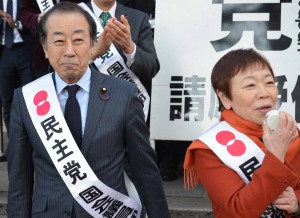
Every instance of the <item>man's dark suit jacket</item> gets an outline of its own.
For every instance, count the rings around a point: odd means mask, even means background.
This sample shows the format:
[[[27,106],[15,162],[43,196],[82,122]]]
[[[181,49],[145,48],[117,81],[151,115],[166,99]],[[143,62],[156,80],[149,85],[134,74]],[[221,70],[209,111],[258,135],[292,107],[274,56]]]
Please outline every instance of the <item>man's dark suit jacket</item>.
[[[127,7],[133,8],[144,12],[148,14],[150,16],[151,13],[153,17],[155,14],[155,0],[117,0],[117,2]]]
[[[130,167],[138,190],[142,198],[150,218],[166,218],[170,217],[158,168],[155,162],[156,158],[154,150],[150,147],[149,136],[149,130],[145,124],[142,103],[138,96],[136,85],[113,77],[102,74],[92,68],[92,72],[87,115],[81,151],[92,169],[101,181],[115,190],[127,195],[127,191],[125,187],[123,173],[125,149],[128,153]],[[71,212],[73,203],[75,205],[76,217],[88,218],[92,217],[85,212],[83,208],[76,203],[56,169],[38,135],[34,127],[25,104],[21,89],[16,89],[12,109],[10,139],[7,152],[9,180],[8,203],[7,211],[10,218],[24,218],[28,217],[55,218],[65,217]],[[100,96],[103,86],[107,89],[105,96]]]

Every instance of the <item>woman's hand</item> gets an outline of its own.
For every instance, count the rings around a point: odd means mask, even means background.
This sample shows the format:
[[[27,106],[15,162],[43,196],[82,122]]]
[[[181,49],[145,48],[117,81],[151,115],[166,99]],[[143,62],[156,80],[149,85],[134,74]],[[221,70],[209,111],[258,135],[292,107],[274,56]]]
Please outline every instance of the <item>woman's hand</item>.
[[[297,212],[299,207],[298,200],[292,187],[288,186],[277,198],[273,203],[278,209],[284,210],[290,214]]]
[[[295,120],[292,116],[287,113],[280,111],[279,113],[279,117],[278,126],[277,130],[273,133],[270,132],[270,128],[267,126],[265,120],[263,123],[263,130],[264,132],[263,137],[263,141],[267,149],[275,156],[281,161],[284,162],[284,159],[290,143],[294,138],[298,137],[298,131],[297,124]]]

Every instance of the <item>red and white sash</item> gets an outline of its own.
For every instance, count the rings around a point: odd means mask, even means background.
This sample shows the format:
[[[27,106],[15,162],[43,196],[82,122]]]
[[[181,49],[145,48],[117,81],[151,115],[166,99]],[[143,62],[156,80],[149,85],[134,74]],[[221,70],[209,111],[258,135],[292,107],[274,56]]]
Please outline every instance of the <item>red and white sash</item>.
[[[220,159],[223,163],[236,172],[247,185],[251,181],[252,175],[255,170],[260,167],[264,158],[265,154],[248,136],[238,131],[227,123],[226,120],[218,123],[209,129],[201,135],[198,139],[205,143]],[[270,204],[260,218],[286,218],[283,212],[275,207],[273,204]]]
[[[118,218],[140,217],[141,211],[141,204],[129,197],[110,188],[99,180],[89,165],[79,149],[68,127],[64,117],[59,103],[51,74],[48,74],[24,86],[22,89],[27,108],[34,126],[38,134],[53,162],[57,170],[74,198],[88,213],[94,217],[109,217]]]

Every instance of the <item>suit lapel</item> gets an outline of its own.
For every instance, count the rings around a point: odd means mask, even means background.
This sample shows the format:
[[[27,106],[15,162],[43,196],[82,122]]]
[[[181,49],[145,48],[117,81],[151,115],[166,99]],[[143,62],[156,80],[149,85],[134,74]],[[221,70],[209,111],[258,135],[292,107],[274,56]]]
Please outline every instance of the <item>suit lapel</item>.
[[[84,156],[88,151],[91,145],[92,139],[96,130],[98,124],[100,120],[102,115],[102,111],[105,106],[106,102],[109,99],[101,98],[101,92],[102,88],[106,88],[108,91],[104,95],[109,97],[109,87],[106,79],[103,74],[102,74],[96,70],[92,67],[91,68],[92,73],[91,76],[91,81],[89,99],[86,122],[81,150]]]
[[[128,14],[126,12],[126,10],[124,10],[124,6],[117,3],[115,14],[115,16],[117,19],[117,20],[121,21],[121,15],[124,15],[128,20],[129,22],[130,20],[131,19],[127,16]]]

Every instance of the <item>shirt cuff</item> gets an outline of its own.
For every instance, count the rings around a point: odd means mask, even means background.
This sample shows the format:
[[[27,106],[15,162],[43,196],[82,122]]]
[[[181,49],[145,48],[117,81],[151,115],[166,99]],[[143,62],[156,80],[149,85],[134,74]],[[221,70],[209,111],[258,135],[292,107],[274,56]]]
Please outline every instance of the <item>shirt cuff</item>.
[[[125,54],[124,52],[124,56],[125,55],[127,60],[126,63],[127,67],[129,67],[129,69],[134,62],[135,55],[136,53],[136,44],[134,44],[134,49],[132,53],[130,54]]]

